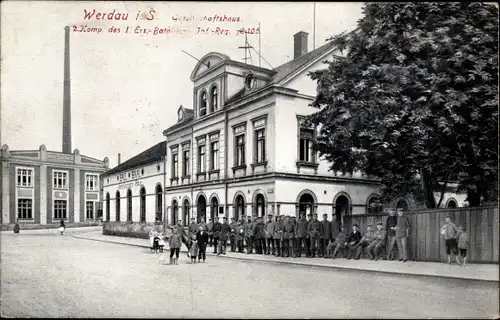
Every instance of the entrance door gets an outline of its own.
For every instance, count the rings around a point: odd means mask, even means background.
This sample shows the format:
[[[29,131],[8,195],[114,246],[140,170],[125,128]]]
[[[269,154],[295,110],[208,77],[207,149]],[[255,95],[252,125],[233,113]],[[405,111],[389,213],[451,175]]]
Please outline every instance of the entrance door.
[[[337,199],[335,203],[335,214],[337,218],[342,224],[347,232],[350,232],[352,225],[350,210],[350,205],[349,200],[346,196],[342,195],[337,198]]]
[[[197,210],[197,223],[200,223],[202,219],[202,217],[206,217],[206,207],[207,205],[205,196],[201,195],[198,197]]]

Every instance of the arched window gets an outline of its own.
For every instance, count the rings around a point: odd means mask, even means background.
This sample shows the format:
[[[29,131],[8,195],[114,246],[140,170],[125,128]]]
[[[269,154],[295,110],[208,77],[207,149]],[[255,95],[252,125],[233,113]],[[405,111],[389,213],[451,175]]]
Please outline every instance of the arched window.
[[[120,221],[120,204],[121,200],[120,197],[120,193],[118,190],[116,193],[116,221]]]
[[[304,214],[305,217],[309,214],[313,214],[314,203],[314,199],[312,195],[308,193],[305,193],[300,197],[299,202],[299,214]]]
[[[171,220],[173,225],[176,225],[178,221],[178,205],[176,200],[174,199],[172,202],[172,220]]]
[[[217,198],[214,196],[211,201],[210,208],[211,206],[210,218],[213,219],[216,217],[218,217],[218,212],[219,206]]]
[[[189,221],[189,217],[190,205],[188,199],[185,199],[183,205],[183,215],[182,224],[185,226],[187,226]]]
[[[217,111],[218,107],[218,91],[216,86],[215,86],[213,87],[212,87],[210,95],[210,112],[212,112]]]
[[[110,195],[108,192],[106,195],[106,221],[110,221]]]
[[[370,197],[367,204],[367,208],[366,210],[367,214],[378,214],[382,212],[383,210],[383,205],[380,200],[380,197],[378,196],[373,196],[371,197]]]
[[[129,189],[128,188],[127,195],[127,221],[131,222],[132,220],[132,191]]]
[[[160,184],[159,183],[156,187],[156,222],[160,222],[162,221],[163,213],[162,207],[163,203],[162,204],[163,197],[163,193],[162,188]]]
[[[236,202],[235,207],[234,218],[238,221],[244,214],[245,216],[245,201],[242,195],[238,195],[236,198]]]
[[[207,111],[207,95],[206,91],[203,91],[201,94],[200,98],[199,115],[200,117],[206,115]]]
[[[145,187],[142,187],[140,190],[140,222],[145,222],[146,220],[146,191]]]
[[[255,207],[255,212],[254,214],[259,217],[264,217],[266,213],[265,212],[265,199],[263,195],[259,193],[259,194],[256,195],[255,202],[256,200]]]
[[[446,207],[449,208],[457,208],[458,206],[458,205],[455,199],[449,199]]]

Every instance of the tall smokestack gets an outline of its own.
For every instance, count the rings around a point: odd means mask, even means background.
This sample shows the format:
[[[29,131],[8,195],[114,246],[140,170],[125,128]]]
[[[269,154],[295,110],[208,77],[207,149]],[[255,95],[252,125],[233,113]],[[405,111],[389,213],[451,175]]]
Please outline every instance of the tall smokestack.
[[[122,164],[121,163],[121,155],[122,154],[118,153],[118,165]]]
[[[65,37],[64,60],[64,74],[63,109],[63,123],[62,146],[62,152],[68,154],[72,154],[71,137],[71,92],[70,69],[70,27],[66,25],[65,30]]]

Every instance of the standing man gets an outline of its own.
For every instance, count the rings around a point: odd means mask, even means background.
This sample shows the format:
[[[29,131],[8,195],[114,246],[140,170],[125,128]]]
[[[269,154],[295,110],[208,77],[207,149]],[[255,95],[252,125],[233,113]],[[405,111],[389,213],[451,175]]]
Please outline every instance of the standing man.
[[[216,217],[215,215],[214,220],[215,220],[213,226],[214,245],[214,252],[212,253],[216,254],[217,252],[217,248],[219,239],[221,234],[221,230],[222,226],[217,215]]]
[[[410,224],[409,221],[408,216],[404,215],[403,216],[404,212],[402,208],[397,208],[398,219],[396,227],[396,233],[397,245],[399,253],[399,261],[407,262],[408,258],[408,240]]]
[[[207,225],[207,232],[209,239],[209,244],[207,245],[212,246],[213,244],[213,219],[211,218],[210,217],[209,222]]]
[[[322,237],[320,241],[320,257],[324,257],[326,260],[327,256],[327,252],[326,251],[330,240],[332,236],[331,229],[331,223],[327,218],[327,214],[323,214],[323,219],[322,224],[323,232]]]
[[[237,231],[236,233],[237,225],[237,224],[234,217],[231,218],[231,222],[229,225],[231,229],[230,236],[230,242],[231,252],[235,252],[236,250],[236,239]]]
[[[251,254],[253,253],[254,235],[255,221],[255,217],[252,217],[248,216],[247,219],[246,230],[247,250],[247,254]]]
[[[276,257],[278,257],[282,255],[281,245],[283,232],[283,224],[279,218],[280,217],[276,217],[276,221],[273,226],[273,237],[275,244],[276,250],[277,252]]]
[[[319,240],[321,237],[323,232],[322,228],[322,224],[317,220],[317,213],[314,213],[313,218],[313,220],[309,223],[308,228],[308,232],[310,240],[311,246],[311,257],[314,258],[318,249],[318,244]]]
[[[273,233],[274,223],[272,220],[273,215],[272,214],[268,214],[268,220],[265,225],[266,244],[267,250],[266,254],[268,255],[272,253],[274,256],[275,254],[275,245],[273,239]],[[272,252],[271,250],[272,247]]]
[[[311,241],[309,233],[309,225],[312,221],[312,214],[308,214],[307,216],[306,229],[306,236],[305,240],[306,244],[306,255],[307,257],[311,257]]]
[[[204,227],[199,227],[199,231],[196,235],[196,239],[198,244],[199,249],[198,254],[198,262],[200,262],[202,258],[204,263],[205,262],[206,256],[206,248],[208,240],[208,235],[203,228]]]
[[[295,226],[292,221],[291,222],[290,216],[286,216],[286,220],[283,227],[284,235],[284,243],[283,248],[284,254],[288,257],[293,256],[291,257],[295,258],[295,254],[293,251],[293,241],[295,233]]]
[[[387,245],[387,260],[392,260],[392,251],[396,242],[396,229],[395,229],[397,224],[398,218],[395,214],[395,210],[391,207],[389,210],[389,216],[386,221],[386,225]]]
[[[254,235],[256,254],[261,254],[265,253],[265,226],[261,218],[262,217],[257,217],[256,222],[254,229]]]
[[[225,255],[226,253],[227,242],[229,238],[231,232],[231,228],[228,223],[227,218],[228,217],[223,217],[223,223],[221,226],[218,255],[222,254],[221,253]]]
[[[245,228],[244,223],[244,218],[241,218],[237,224],[236,229],[237,234],[236,237],[237,244],[238,250],[239,253],[243,253],[243,244]]]
[[[296,231],[296,253],[297,257],[301,257],[303,244],[305,244],[305,242],[307,231],[307,221],[305,218],[303,213],[301,213],[299,218],[297,222]]]

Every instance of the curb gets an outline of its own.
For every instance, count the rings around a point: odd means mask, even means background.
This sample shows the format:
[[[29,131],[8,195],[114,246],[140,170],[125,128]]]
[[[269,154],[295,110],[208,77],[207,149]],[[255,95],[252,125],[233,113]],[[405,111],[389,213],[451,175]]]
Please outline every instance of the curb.
[[[412,273],[377,270],[356,268],[336,265],[316,265],[305,262],[292,261],[270,260],[251,259],[239,257],[235,257],[224,255],[220,255],[219,257],[236,260],[275,264],[284,264],[296,266],[317,268],[340,269],[344,271],[358,271],[382,274],[390,274],[394,276],[419,277],[430,277],[434,278],[473,281],[489,282],[491,283],[498,284],[500,280],[495,280],[475,278],[467,278],[444,275],[420,274]],[[141,245],[129,243],[118,242],[107,240],[90,238],[79,235],[71,235],[72,237],[86,240],[109,243],[120,245],[125,245],[149,249],[151,248],[147,245]],[[216,254],[206,252],[207,256],[216,256]],[[187,253],[187,250],[180,250],[180,252]],[[163,249],[166,251],[170,251],[170,249]]]

